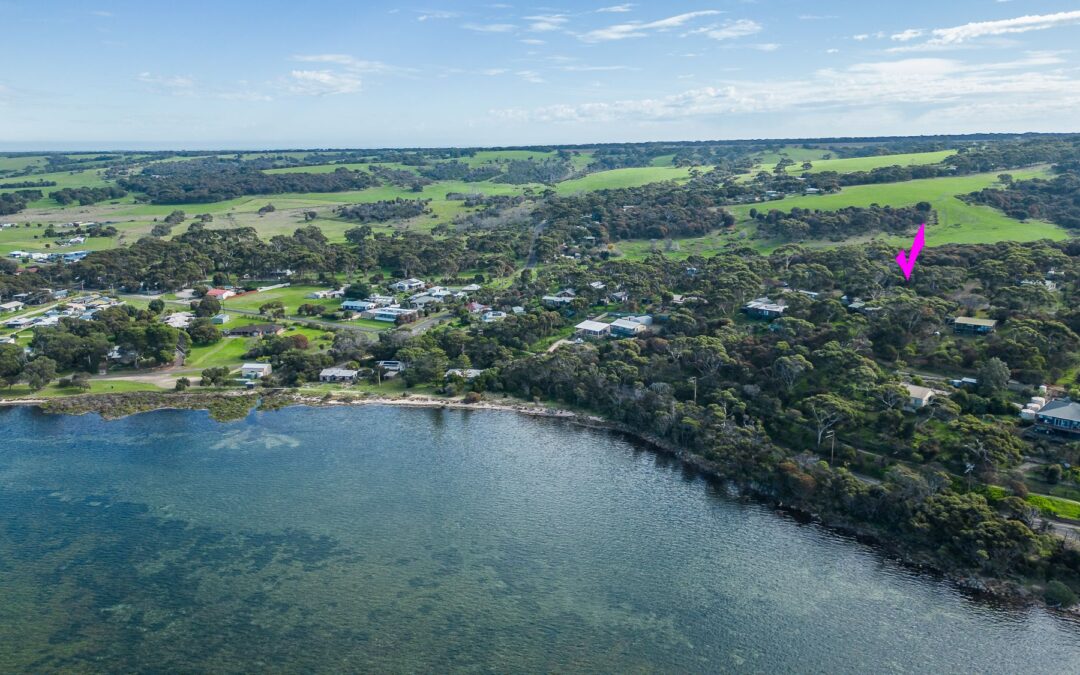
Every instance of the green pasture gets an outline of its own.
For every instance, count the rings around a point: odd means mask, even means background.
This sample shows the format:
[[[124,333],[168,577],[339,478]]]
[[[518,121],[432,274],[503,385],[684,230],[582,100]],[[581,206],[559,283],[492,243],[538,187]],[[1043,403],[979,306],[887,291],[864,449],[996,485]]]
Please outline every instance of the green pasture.
[[[680,181],[689,178],[690,167],[679,167],[661,166],[659,167],[642,167],[615,169],[593,173],[580,178],[562,182],[556,185],[555,189],[557,193],[563,195],[595,190],[634,187],[642,186],[647,184],[672,180]]]
[[[892,166],[908,166],[938,164],[956,153],[952,149],[944,151],[871,156],[867,157],[847,158],[823,160],[812,160],[813,167],[804,173],[818,173],[826,171],[835,171],[839,173],[848,173],[862,171],[869,171],[873,169]],[[792,174],[802,174],[801,160],[794,165],[787,167],[787,173]]]
[[[833,194],[800,196],[756,204],[746,204],[729,207],[743,225],[750,224],[749,212],[752,207],[760,211],[775,209],[787,211],[795,207],[816,210],[835,210],[849,206],[868,207],[873,204],[901,207],[913,205],[921,201],[929,202],[938,214],[938,223],[927,228],[926,241],[929,246],[951,243],[988,243],[1005,240],[1028,241],[1043,239],[1063,240],[1070,236],[1067,231],[1053,224],[1042,221],[1017,221],[990,207],[965,203],[956,196],[994,185],[997,181],[997,172],[956,177],[928,179],[882,184],[851,186]],[[1011,171],[1017,180],[1045,176],[1047,171],[1040,169]],[[893,241],[902,241],[894,236]]]

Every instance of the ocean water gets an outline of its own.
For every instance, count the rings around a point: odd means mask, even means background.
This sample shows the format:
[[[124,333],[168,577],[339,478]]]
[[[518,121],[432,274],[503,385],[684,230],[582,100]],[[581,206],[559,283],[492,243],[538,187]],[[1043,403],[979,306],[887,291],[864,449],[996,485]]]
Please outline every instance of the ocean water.
[[[253,414],[241,422],[216,423],[203,412],[159,411],[106,422],[95,416],[51,416],[26,408],[0,410],[0,672],[795,672],[1080,673],[1080,625],[1041,610],[998,607],[967,596],[946,583],[907,570],[857,542],[739,499],[682,465],[615,435],[510,413],[368,407],[296,408]]]

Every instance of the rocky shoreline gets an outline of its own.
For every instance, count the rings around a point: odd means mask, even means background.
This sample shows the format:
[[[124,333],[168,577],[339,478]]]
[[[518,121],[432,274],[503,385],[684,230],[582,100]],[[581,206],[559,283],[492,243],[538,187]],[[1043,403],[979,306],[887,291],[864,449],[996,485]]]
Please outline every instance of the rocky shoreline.
[[[294,390],[272,390],[264,393],[230,391],[177,393],[133,392],[110,394],[90,394],[52,399],[0,399],[0,405],[36,406],[52,414],[99,414],[106,419],[116,419],[132,414],[166,409],[209,410],[213,418],[222,422],[243,419],[253,410],[272,410],[291,406],[328,407],[358,405],[384,405],[404,407],[498,411],[562,420],[579,426],[614,432],[646,445],[655,451],[675,458],[709,478],[734,485],[742,495],[763,503],[804,522],[811,522],[875,548],[895,562],[914,570],[947,581],[964,592],[985,600],[1017,606],[1046,605],[1042,599],[1017,582],[968,574],[957,574],[943,568],[927,555],[916,553],[883,536],[881,531],[831,515],[827,518],[786,503],[767,487],[733,481],[720,465],[662,439],[601,417],[514,399],[499,402],[485,400],[469,404],[462,399],[404,395],[395,397],[351,393],[314,395]],[[1064,610],[1049,608],[1080,617],[1080,606]]]

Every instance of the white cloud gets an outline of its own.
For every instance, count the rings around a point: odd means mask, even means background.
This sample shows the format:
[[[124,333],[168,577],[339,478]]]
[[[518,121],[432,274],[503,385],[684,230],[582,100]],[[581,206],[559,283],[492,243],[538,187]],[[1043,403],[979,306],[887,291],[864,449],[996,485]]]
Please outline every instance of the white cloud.
[[[92,15],[105,18],[110,18],[114,16],[112,12],[107,11],[103,10],[95,10],[90,12]]]
[[[342,66],[350,71],[358,73],[386,73],[411,71],[411,69],[394,66],[378,61],[358,59],[350,55],[344,54],[310,54],[308,55],[293,55],[292,60],[300,62],[317,63],[327,63]]]
[[[925,32],[921,29],[908,29],[890,36],[892,40],[905,42],[922,36]]]
[[[925,44],[931,46],[943,46],[956,45],[976,38],[1029,32],[1062,26],[1080,24],[1080,9],[1043,15],[1028,15],[1009,19],[967,23],[959,26],[930,30],[930,38]],[[896,35],[907,35],[917,29],[910,29]],[[919,31],[913,37],[921,35],[923,31]],[[902,39],[894,35],[893,39]]]
[[[566,15],[557,14],[555,15],[536,15],[523,17],[527,20],[531,22],[527,29],[537,32],[545,32],[549,31],[560,30],[569,19]]]
[[[452,11],[434,10],[422,10],[416,21],[443,20],[457,18],[460,14]]]
[[[487,33],[504,33],[513,31],[516,27],[515,25],[499,23],[483,24],[468,23],[462,25],[462,28],[472,31]]]
[[[538,72],[530,70],[521,70],[514,73],[524,80],[531,83],[544,83],[545,81]]]
[[[503,68],[492,68],[481,71],[481,74],[488,76],[495,76],[507,73],[510,70]]]
[[[650,22],[628,22],[590,31],[580,36],[583,41],[590,42],[612,41],[633,38],[644,37],[651,32],[660,32],[677,28],[697,18],[716,15],[722,13],[716,10],[703,10],[681,14]]]
[[[141,82],[159,88],[173,91],[188,90],[192,90],[195,85],[194,79],[189,76],[180,75],[166,76],[145,71],[138,74],[137,79]]]
[[[832,111],[879,107],[909,106],[950,108],[960,105],[972,106],[986,104],[1017,105],[1034,100],[1059,109],[1080,99],[1080,79],[1066,72],[1036,70],[1052,56],[1036,53],[1015,61],[992,64],[969,64],[952,59],[918,58],[856,64],[846,69],[822,69],[805,78],[782,80],[733,80],[664,97],[547,106],[531,110],[495,111],[497,115],[512,119],[545,122],[609,122],[619,120],[643,122],[738,114],[801,111]]]
[[[287,90],[294,94],[317,96],[347,94],[360,91],[362,83],[361,78],[353,73],[324,70],[293,70],[290,74],[290,79],[287,85]]]
[[[620,71],[635,71],[641,69],[625,65],[576,65],[571,65],[561,66],[557,69],[569,72],[597,72]]]
[[[781,45],[777,43],[761,43],[757,44],[750,45],[751,48],[761,51],[770,52],[780,49]]]
[[[693,32],[699,33],[703,32],[707,37],[717,40],[725,40],[748,36],[758,33],[762,30],[762,26],[753,20],[743,19],[733,21],[729,21],[717,26],[713,26]]]
[[[166,76],[145,71],[137,74],[136,79],[149,87],[154,92],[184,97],[230,100],[263,101],[273,100],[271,96],[262,92],[252,89],[246,81],[239,81],[234,87],[208,86],[200,85],[194,78],[184,75],[178,75]]]
[[[827,55],[828,54],[834,54],[839,53],[840,50],[836,48],[830,48],[826,50]]]
[[[616,5],[600,8],[594,11],[598,13],[621,13],[630,12],[636,5],[632,3],[627,3],[625,4]]]
[[[531,38],[526,39],[522,39],[518,41],[523,44],[532,45],[541,45],[546,44],[546,41],[539,39]]]

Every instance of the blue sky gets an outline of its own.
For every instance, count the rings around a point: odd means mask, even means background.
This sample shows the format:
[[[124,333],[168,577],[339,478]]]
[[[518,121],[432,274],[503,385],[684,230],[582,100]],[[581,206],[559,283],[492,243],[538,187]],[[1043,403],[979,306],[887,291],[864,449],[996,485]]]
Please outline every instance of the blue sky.
[[[523,2],[395,2],[199,0],[181,2],[0,0],[4,50],[0,68],[0,146],[7,149],[157,147],[211,148],[496,145],[662,140],[954,133],[993,131],[1080,131],[1080,4],[1050,0],[966,0],[894,3],[786,0],[548,4]]]

